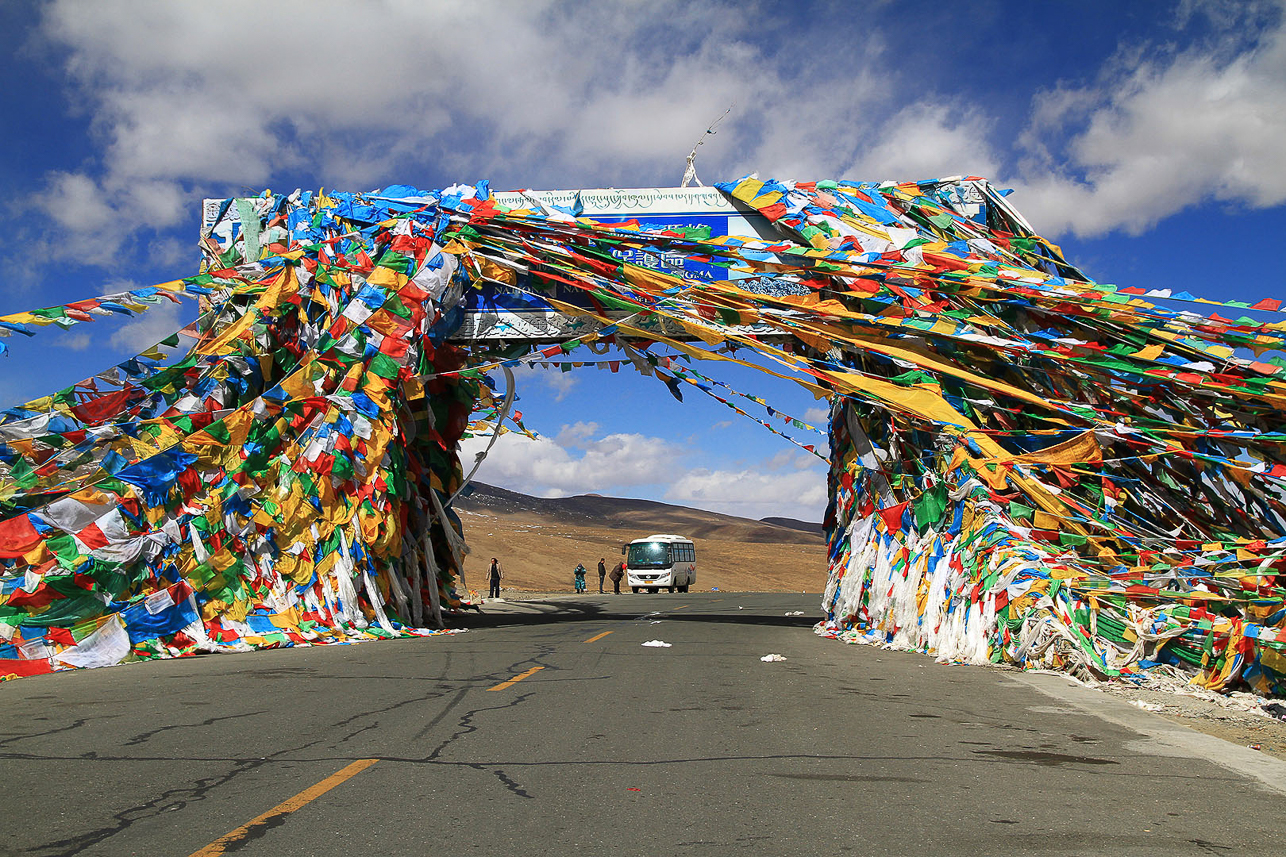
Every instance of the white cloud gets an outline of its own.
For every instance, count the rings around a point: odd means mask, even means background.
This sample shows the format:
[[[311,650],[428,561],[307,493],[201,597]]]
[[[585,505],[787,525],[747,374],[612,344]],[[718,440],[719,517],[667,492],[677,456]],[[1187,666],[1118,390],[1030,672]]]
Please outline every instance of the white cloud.
[[[564,372],[560,370],[546,370],[539,377],[541,383],[550,388],[554,394],[554,402],[562,402],[579,382],[573,371]]]
[[[636,434],[617,433],[594,439],[576,426],[570,427],[572,450],[552,438],[543,437],[534,440],[514,432],[500,437],[476,475],[477,480],[537,496],[557,496],[593,492],[618,494],[631,487],[667,481],[685,451],[663,439]],[[461,459],[468,463],[487,443],[487,438],[472,438],[461,442]],[[568,429],[559,437],[566,438]]]
[[[118,213],[95,180],[83,174],[58,171],[48,175],[43,189],[30,200],[31,206],[54,226],[39,243],[42,251],[53,253],[61,258],[74,258],[87,264],[107,266],[116,260],[130,227],[121,227]]]
[[[810,407],[805,412],[803,418],[804,421],[819,428],[823,428],[829,424],[830,414],[830,409],[827,407]]]
[[[463,181],[490,178],[499,186],[649,185],[678,182],[691,143],[731,104],[737,105],[702,149],[698,170],[707,181],[752,171],[783,178],[922,178],[961,173],[987,175],[1021,191],[1014,201],[1048,235],[1143,229],[1189,205],[1214,198],[1254,207],[1286,202],[1286,42],[1277,5],[1230,16],[1212,4],[1185,4],[1176,26],[1208,18],[1216,35],[1181,51],[1128,44],[1099,72],[1035,95],[1021,137],[997,139],[1008,124],[985,99],[925,89],[886,58],[909,34],[828,26],[820,15],[766,36],[772,6],[750,15],[739,2],[656,0],[648,4],[529,2],[388,2],[376,6],[328,0],[227,0],[221,3],[60,0],[43,7],[41,30],[53,53],[63,53],[73,101],[91,115],[99,156],[81,170],[51,172],[29,206],[51,217],[58,233],[37,247],[44,255],[107,265],[137,236],[186,222],[202,192],[266,186],[295,170],[326,186],[359,188],[422,176],[426,167]],[[552,374],[549,384],[575,385],[572,374]]]
[[[132,354],[136,354],[156,344],[187,325],[195,314],[194,309],[167,302],[153,306],[122,325],[112,333],[110,342],[113,347],[124,350]]]
[[[819,467],[819,460],[814,456],[794,446],[784,448],[759,464],[754,469],[759,472],[771,473],[814,468]]]
[[[790,448],[742,469],[689,468],[685,464],[691,452],[662,438],[616,433],[596,438],[597,426],[591,422],[565,426],[556,438],[543,437],[534,440],[512,432],[500,437],[474,478],[485,483],[541,497],[550,497],[589,493],[629,496],[640,486],[665,485],[665,501],[757,519],[777,515],[819,521],[826,505],[826,475],[816,458]],[[460,456],[468,468],[489,438],[470,438],[461,443]]]
[[[1040,232],[1097,235],[1120,227],[1137,234],[1185,208],[1213,199],[1259,208],[1286,203],[1286,56],[1286,16],[1280,15],[1255,43],[1244,43],[1246,29],[1235,24],[1213,41],[1171,55],[1162,49],[1125,53],[1105,69],[1100,79],[1090,86],[1060,87],[1037,96],[1024,142],[1032,158],[1023,171],[1015,201]],[[1056,141],[1070,136],[1064,148]]]
[[[846,174],[869,180],[901,180],[966,175],[994,176],[998,169],[999,158],[987,141],[992,123],[979,108],[964,108],[929,102],[913,104],[898,113],[880,128],[878,136],[847,169]]]
[[[65,333],[53,341],[57,346],[78,352],[86,350],[92,343],[92,336],[87,332],[82,332],[75,334],[71,334]]]
[[[755,519],[770,516],[785,516],[807,521],[820,521],[826,506],[826,474],[821,468],[776,470],[769,463],[763,468],[735,470],[712,470],[700,468],[685,472],[671,484],[665,495],[668,501]]]
[[[558,444],[565,447],[585,447],[587,443],[592,442],[593,436],[599,431],[599,424],[595,422],[587,422],[579,421],[570,425],[564,425],[554,440]]]
[[[139,228],[176,225],[190,208],[196,187],[262,186],[283,170],[306,168],[326,186],[360,187],[408,177],[428,162],[465,180],[488,177],[500,184],[534,185],[573,173],[586,183],[641,184],[677,182],[692,141],[731,104],[739,105],[702,152],[701,166],[712,176],[757,169],[775,174],[833,172],[852,156],[857,140],[846,140],[832,152],[815,145],[802,158],[798,135],[806,129],[854,117],[880,90],[865,68],[878,54],[876,39],[846,41],[842,55],[807,52],[789,56],[751,40],[753,25],[738,3],[655,0],[643,15],[632,5],[540,2],[386,3],[377,7],[326,0],[304,2],[136,3],[63,0],[45,7],[41,30],[52,47],[69,51],[65,67],[76,101],[90,111],[102,145],[100,162],[84,172],[50,175],[47,196],[90,200],[80,226],[98,238],[97,262]],[[803,81],[839,72],[846,84],[806,97]],[[789,126],[777,111],[790,104]]]
[[[554,402],[562,402],[581,381],[575,369],[565,372],[558,368],[545,368],[537,364],[522,363],[514,367],[515,382],[520,395],[530,385],[547,388],[552,394]]]

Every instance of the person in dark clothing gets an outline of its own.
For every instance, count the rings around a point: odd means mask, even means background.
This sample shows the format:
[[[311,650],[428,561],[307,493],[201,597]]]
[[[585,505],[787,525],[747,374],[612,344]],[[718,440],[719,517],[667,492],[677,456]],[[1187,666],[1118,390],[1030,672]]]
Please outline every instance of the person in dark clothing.
[[[598,565],[599,591],[600,595],[604,593],[604,583],[607,573],[604,558],[600,558]]]
[[[497,559],[493,557],[491,561],[489,576],[489,597],[496,598],[500,597],[501,582],[503,575],[502,568]]]
[[[624,575],[624,563],[620,561],[613,569],[610,575],[614,589],[614,594],[620,594],[620,583]]]

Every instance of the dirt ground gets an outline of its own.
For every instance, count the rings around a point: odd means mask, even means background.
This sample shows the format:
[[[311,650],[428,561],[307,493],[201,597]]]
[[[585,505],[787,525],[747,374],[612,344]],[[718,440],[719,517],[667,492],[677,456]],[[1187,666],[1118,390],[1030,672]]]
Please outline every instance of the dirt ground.
[[[1249,694],[1237,693],[1224,697],[1197,689],[1161,690],[1146,690],[1122,684],[1110,684],[1099,688],[1104,691],[1186,727],[1286,760],[1286,722],[1257,712],[1261,701]]]

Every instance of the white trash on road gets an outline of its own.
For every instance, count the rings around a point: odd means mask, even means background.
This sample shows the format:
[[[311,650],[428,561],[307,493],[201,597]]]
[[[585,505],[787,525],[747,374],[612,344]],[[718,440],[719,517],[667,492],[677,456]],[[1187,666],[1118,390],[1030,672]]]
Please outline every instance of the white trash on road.
[[[779,654],[772,653],[761,657],[760,660],[764,662],[782,662],[787,660],[787,658]]]
[[[651,640],[640,644],[645,647],[671,647],[673,644],[659,640]]]

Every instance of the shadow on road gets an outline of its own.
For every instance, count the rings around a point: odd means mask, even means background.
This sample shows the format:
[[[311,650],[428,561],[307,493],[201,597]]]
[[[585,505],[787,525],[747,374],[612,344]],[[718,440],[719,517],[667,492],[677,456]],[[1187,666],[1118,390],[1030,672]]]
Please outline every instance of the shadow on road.
[[[762,609],[721,609],[694,602],[685,602],[681,605],[657,605],[655,601],[645,605],[636,605],[614,599],[608,602],[562,598],[555,600],[533,600],[484,605],[482,613],[449,614],[445,620],[448,628],[475,629],[580,622],[629,621],[649,619],[698,623],[717,623],[739,625],[795,627],[811,627],[824,617],[815,608],[800,616],[788,616],[778,612],[769,613]],[[675,610],[675,606],[685,606],[684,610]],[[647,608],[661,606],[658,611]]]

